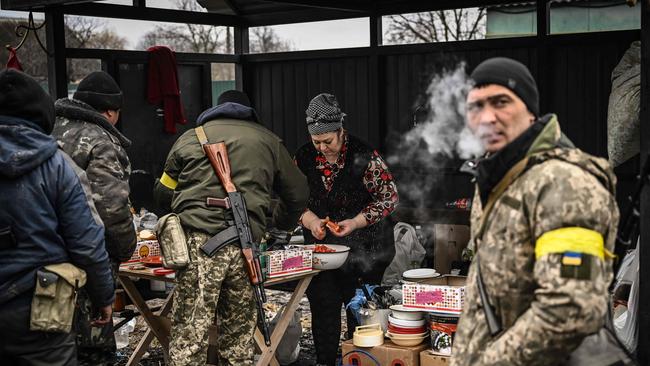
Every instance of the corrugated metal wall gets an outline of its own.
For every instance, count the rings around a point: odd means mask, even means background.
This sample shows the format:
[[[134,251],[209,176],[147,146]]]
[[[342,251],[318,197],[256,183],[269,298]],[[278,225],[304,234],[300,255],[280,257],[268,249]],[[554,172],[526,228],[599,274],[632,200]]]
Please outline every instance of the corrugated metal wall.
[[[350,132],[366,140],[385,155],[400,156],[394,146],[400,136],[412,127],[414,111],[424,100],[427,88],[433,76],[464,62],[470,71],[483,60],[497,55],[518,59],[529,67],[539,86],[541,113],[553,112],[557,114],[564,132],[581,149],[602,157],[607,157],[607,107],[611,84],[611,72],[631,42],[639,37],[638,31],[615,32],[554,36],[543,42],[534,37],[439,44],[379,47],[376,53],[362,49],[306,52],[273,55],[253,56],[244,59],[244,86],[267,127],[283,138],[290,153],[309,140],[305,125],[305,110],[310,99],[322,91],[335,94],[348,116],[345,124]],[[417,222],[467,223],[467,214],[447,209],[445,203],[473,195],[469,177],[458,173],[459,160],[438,165],[433,169],[399,159],[391,168],[402,190],[425,190],[424,194],[404,194],[401,209],[407,216],[400,219]],[[619,169],[620,203],[631,186],[634,175],[625,168]],[[377,111],[370,110],[376,104]]]
[[[542,112],[556,112],[565,131],[582,150],[601,156],[606,156],[606,121],[611,71],[631,42],[639,37],[637,30],[605,33],[556,36],[547,45],[541,46],[535,42],[535,38],[491,40],[451,44],[380,47],[378,74],[371,75],[371,55],[319,59],[285,60],[283,55],[245,63],[245,87],[267,126],[284,138],[290,152],[308,140],[304,124],[304,111],[310,99],[320,92],[330,92],[336,95],[348,116],[347,126],[350,131],[382,149],[386,148],[389,132],[403,132],[410,128],[414,109],[433,75],[462,61],[466,62],[469,71],[484,59],[495,56],[505,56],[514,58],[529,66],[540,87]],[[370,78],[378,78],[379,97],[377,114],[379,121],[369,121],[371,101]],[[305,51],[305,58],[311,54]]]

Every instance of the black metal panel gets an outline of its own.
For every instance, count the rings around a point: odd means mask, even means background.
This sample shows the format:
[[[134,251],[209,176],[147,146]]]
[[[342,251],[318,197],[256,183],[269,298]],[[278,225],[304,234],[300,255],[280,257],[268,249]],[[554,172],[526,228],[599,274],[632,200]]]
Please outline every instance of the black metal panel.
[[[427,88],[433,76],[464,61],[468,72],[488,57],[504,56],[516,59],[527,65],[544,93],[541,97],[542,113],[551,112],[557,113],[564,131],[581,149],[599,156],[606,156],[606,123],[611,71],[632,40],[638,39],[638,31],[593,34],[549,36],[545,48],[544,63],[540,62],[537,37],[442,44],[396,46],[347,50],[347,55],[337,51],[315,51],[257,56],[243,56],[249,81],[245,85],[267,126],[284,138],[290,151],[308,140],[304,124],[304,111],[310,98],[320,92],[331,92],[336,94],[349,117],[347,125],[350,132],[367,140],[386,155],[398,154],[394,147],[400,136],[412,128],[414,110],[425,101]],[[435,172],[422,172],[415,176],[400,167],[396,169],[396,177],[404,176],[422,180],[435,180],[440,182],[436,192],[431,192],[432,202],[427,203],[428,207],[444,212],[444,202],[471,195],[471,189],[468,179],[455,173],[453,163]],[[373,105],[372,82],[378,83],[378,95]],[[377,66],[372,66],[373,57],[377,57]]]
[[[209,64],[178,64],[178,75],[183,106],[188,123],[184,125],[177,124],[177,133],[172,135],[163,131],[164,124],[162,113],[157,112],[158,106],[150,105],[146,100],[147,86],[147,67],[145,62],[118,62],[118,71],[117,78],[124,95],[124,105],[122,109],[121,131],[132,141],[132,145],[127,150],[134,173],[132,181],[132,200],[144,205],[151,211],[151,190],[143,187],[153,186],[154,179],[160,177],[169,151],[174,143],[183,132],[194,127],[197,116],[204,110],[206,102],[202,95],[209,95],[210,91],[202,81],[205,73],[205,69],[209,70]]]
[[[343,59],[275,62],[263,63],[249,63],[245,65],[246,80],[245,89],[259,113],[264,125],[283,138],[290,152],[294,152],[297,148],[308,141],[308,136],[305,123],[305,111],[310,99],[323,91],[336,95],[343,109],[348,115],[346,125],[350,132],[368,141],[374,145],[378,145],[379,134],[371,132],[378,129],[377,124],[369,121],[369,105],[368,96],[369,80],[367,56]]]
[[[556,112],[566,135],[580,148],[594,155],[607,157],[607,116],[608,100],[611,89],[611,72],[633,40],[638,39],[632,34],[613,42],[603,42],[597,45],[590,45],[578,44],[554,47],[550,49],[549,62],[547,73],[548,77],[548,94],[542,97],[547,101],[549,108],[546,112]]]

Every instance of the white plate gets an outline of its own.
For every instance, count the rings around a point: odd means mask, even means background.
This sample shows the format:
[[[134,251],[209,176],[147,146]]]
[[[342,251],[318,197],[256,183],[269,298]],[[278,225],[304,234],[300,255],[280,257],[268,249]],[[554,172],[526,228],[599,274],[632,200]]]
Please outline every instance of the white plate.
[[[395,318],[392,314],[388,317],[389,324],[400,327],[405,328],[417,328],[421,327],[425,325],[426,321],[425,319],[413,320],[407,320],[399,319]]]
[[[427,268],[417,268],[419,269],[414,269],[406,271],[403,273],[403,277],[406,278],[420,279],[427,278],[431,278],[436,277],[440,275],[441,274],[437,273],[435,269]]]
[[[391,310],[407,312],[425,312],[421,309],[407,308],[400,304],[395,305],[390,306],[390,307]]]

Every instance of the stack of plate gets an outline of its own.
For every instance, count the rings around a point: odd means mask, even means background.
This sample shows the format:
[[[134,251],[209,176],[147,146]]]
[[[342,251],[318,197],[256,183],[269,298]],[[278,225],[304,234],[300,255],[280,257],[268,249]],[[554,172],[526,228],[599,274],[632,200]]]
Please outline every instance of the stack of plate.
[[[440,273],[437,273],[435,269],[427,268],[420,268],[416,269],[409,270],[404,272],[402,276],[404,281],[415,282],[421,282],[427,279],[434,278],[440,276]]]
[[[418,311],[412,311],[403,307],[402,305],[391,306],[391,313],[388,318],[388,331],[385,335],[390,338],[393,343],[403,346],[414,346],[422,343],[427,336],[426,323],[422,313]]]

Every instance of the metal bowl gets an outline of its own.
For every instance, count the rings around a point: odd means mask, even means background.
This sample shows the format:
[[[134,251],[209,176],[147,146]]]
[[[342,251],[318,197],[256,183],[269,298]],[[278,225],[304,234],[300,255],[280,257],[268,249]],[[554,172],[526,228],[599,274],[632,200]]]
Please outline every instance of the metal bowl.
[[[313,252],[313,269],[327,270],[336,269],[342,266],[346,261],[348,257],[350,249],[349,247],[341,245],[327,244],[320,244],[325,245],[330,248],[336,250],[335,252],[323,253]],[[315,247],[315,245],[305,245],[306,248],[313,250]]]

